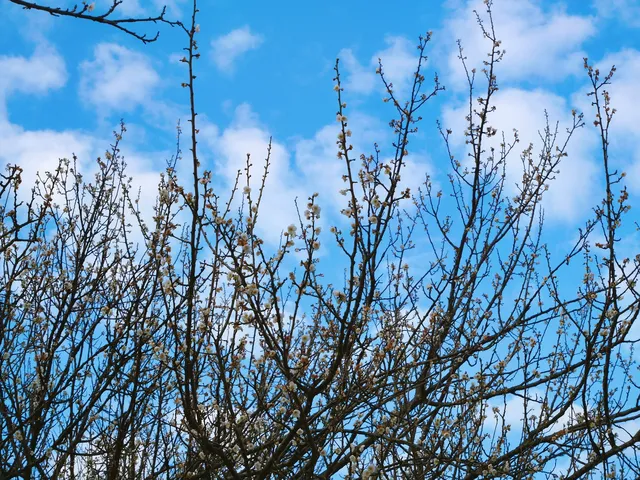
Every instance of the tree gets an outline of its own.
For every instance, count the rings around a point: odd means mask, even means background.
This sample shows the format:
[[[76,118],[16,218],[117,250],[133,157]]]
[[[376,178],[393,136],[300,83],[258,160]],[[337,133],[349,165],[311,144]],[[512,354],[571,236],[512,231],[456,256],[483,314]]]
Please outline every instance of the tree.
[[[102,14],[95,13],[95,2],[89,3],[83,1],[80,9],[77,4],[67,8],[43,5],[39,3],[25,0],[7,0],[10,2],[23,7],[22,9],[46,12],[55,17],[70,17],[94,22],[111,26],[139,40],[145,44],[155,42],[159,35],[158,31],[154,37],[150,38],[145,34],[138,33],[131,28],[137,24],[152,23],[165,23],[173,26],[179,23],[165,19],[166,7],[163,8],[160,14],[154,17],[141,18],[133,17],[113,18],[114,13],[116,13],[119,5],[122,4],[122,0],[113,0],[112,5]]]
[[[228,196],[212,189],[212,173],[199,163],[196,101],[197,9],[195,1],[190,26],[180,25],[188,37],[185,59],[190,108],[188,141],[193,176],[184,184],[176,172],[176,162],[186,160],[179,145],[159,184],[153,225],[138,212],[118,147],[126,128],[122,125],[93,182],[86,182],[70,161],[62,160],[58,169],[41,177],[27,203],[19,194],[21,167],[9,166],[0,183],[2,301],[0,305],[0,473],[7,478],[477,478],[631,478],[640,475],[637,454],[640,431],[624,433],[640,413],[631,330],[638,316],[638,259],[618,255],[621,223],[629,208],[622,174],[610,169],[609,130],[615,110],[606,89],[616,68],[604,76],[585,60],[602,148],[602,179],[607,193],[567,254],[558,259],[544,241],[542,199],[584,117],[576,112],[564,140],[550,126],[542,133],[543,148],[537,157],[530,146],[522,151],[523,179],[516,196],[507,193],[505,166],[518,151],[518,135],[489,150],[486,143],[499,132],[491,126],[498,65],[504,55],[492,24],[479,23],[490,51],[481,77],[464,65],[469,80],[468,160],[457,160],[449,146],[449,129],[440,129],[451,162],[449,195],[436,188],[429,176],[418,193],[403,189],[400,178],[423,105],[443,89],[436,74],[431,90],[426,85],[424,63],[431,32],[419,38],[419,58],[409,99],[398,98],[381,64],[378,71],[395,114],[391,161],[377,144],[371,155],[354,153],[338,61],[335,66],[338,123],[337,156],[344,164],[345,220],[324,233],[319,226],[321,199],[312,193],[296,224],[285,229],[275,252],[256,233],[270,162],[269,151],[256,188],[250,157]],[[333,244],[332,262],[343,262],[344,280],[335,279],[318,255],[320,244]],[[567,288],[568,264],[583,259],[584,278]],[[427,251],[433,260],[424,268],[406,263],[410,250]],[[523,418],[512,425],[508,410],[513,401],[520,402]],[[130,215],[144,242],[132,244]],[[591,247],[598,228],[606,241]]]

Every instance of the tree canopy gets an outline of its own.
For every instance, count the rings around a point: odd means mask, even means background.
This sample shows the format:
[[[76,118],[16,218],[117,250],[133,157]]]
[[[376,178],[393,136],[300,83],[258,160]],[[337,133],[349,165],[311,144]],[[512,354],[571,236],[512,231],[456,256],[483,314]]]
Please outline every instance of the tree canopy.
[[[576,111],[566,132],[548,122],[538,151],[492,126],[500,65],[505,53],[493,23],[491,2],[485,2],[490,22],[479,21],[488,55],[480,72],[470,68],[460,46],[460,59],[468,81],[468,109],[465,120],[466,158],[459,158],[450,144],[451,129],[437,124],[449,157],[437,160],[447,169],[446,185],[428,175],[417,192],[406,187],[403,177],[424,106],[446,88],[427,60],[432,32],[418,37],[418,58],[408,95],[400,96],[380,62],[376,73],[385,89],[394,141],[361,153],[352,146],[348,98],[339,60],[333,69],[337,125],[335,153],[342,170],[344,207],[325,230],[323,195],[313,192],[297,205],[298,223],[280,226],[280,244],[273,246],[259,235],[263,194],[270,181],[271,147],[260,162],[248,156],[231,192],[214,188],[215,168],[200,160],[197,101],[198,11],[195,0],[189,24],[157,17],[110,20],[120,3],[99,14],[93,4],[67,9],[9,0],[26,8],[108,24],[144,42],[156,40],[130,29],[138,23],[166,23],[183,31],[189,125],[179,126],[176,150],[159,181],[152,220],[141,213],[120,149],[127,136],[124,121],[91,180],[83,178],[76,157],[61,159],[55,172],[42,172],[31,193],[24,193],[21,165],[7,165],[0,179],[0,478],[98,478],[315,479],[634,478],[640,475],[637,420],[640,414],[635,353],[640,255],[630,259],[619,253],[622,226],[632,223],[624,174],[611,167],[609,131],[615,123],[615,101],[607,92],[616,68],[604,74],[583,59],[593,109],[583,114]],[[605,197],[594,199],[592,214],[561,255],[545,233],[543,202],[575,134],[588,122],[601,144],[599,172]],[[521,166],[521,178],[513,195],[505,168],[514,162]],[[179,176],[177,165],[189,165],[189,176]],[[330,259],[318,252],[326,246]]]

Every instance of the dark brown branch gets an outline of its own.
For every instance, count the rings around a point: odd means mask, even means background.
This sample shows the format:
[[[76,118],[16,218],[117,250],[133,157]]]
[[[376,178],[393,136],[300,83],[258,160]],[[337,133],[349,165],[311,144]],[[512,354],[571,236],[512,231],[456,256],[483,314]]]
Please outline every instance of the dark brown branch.
[[[146,34],[137,33],[126,25],[130,24],[145,23],[165,23],[172,26],[180,25],[179,21],[170,21],[165,18],[166,6],[163,7],[161,13],[157,16],[142,18],[129,17],[127,18],[110,18],[116,11],[117,7],[122,3],[122,0],[113,0],[113,3],[105,13],[98,15],[92,13],[94,9],[93,4],[84,3],[80,9],[77,4],[70,8],[55,7],[42,5],[35,2],[23,0],[7,0],[10,2],[21,6],[27,10],[37,10],[46,12],[55,17],[64,16],[91,21],[114,27],[139,40],[146,44],[154,42],[159,38],[159,30],[153,38],[148,38]]]

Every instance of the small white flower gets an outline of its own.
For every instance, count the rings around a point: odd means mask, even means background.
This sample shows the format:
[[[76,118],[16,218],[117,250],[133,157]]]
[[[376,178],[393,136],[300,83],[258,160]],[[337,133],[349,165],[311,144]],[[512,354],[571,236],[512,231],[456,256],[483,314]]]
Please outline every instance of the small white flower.
[[[166,203],[170,202],[169,201],[169,193],[167,189],[166,188],[162,188],[159,193],[161,202]]]
[[[92,3],[88,5],[87,9],[90,13],[91,12],[95,9],[95,2],[92,2]]]
[[[201,25],[197,24],[194,29],[195,32],[198,33],[200,32],[200,26]]]

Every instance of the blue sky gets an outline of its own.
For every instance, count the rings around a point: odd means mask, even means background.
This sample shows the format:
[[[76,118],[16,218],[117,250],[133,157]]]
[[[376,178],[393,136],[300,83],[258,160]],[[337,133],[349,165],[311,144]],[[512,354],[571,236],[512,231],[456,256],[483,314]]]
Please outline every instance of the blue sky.
[[[435,120],[452,129],[452,147],[459,158],[465,158],[464,117],[468,92],[455,41],[461,39],[469,67],[479,67],[490,46],[482,38],[473,9],[485,16],[482,1],[408,2],[391,6],[373,1],[327,2],[236,2],[230,1],[201,2],[199,43],[202,57],[196,65],[201,157],[222,190],[230,183],[250,152],[257,168],[261,168],[269,137],[273,136],[272,164],[262,216],[262,236],[275,246],[283,229],[296,218],[293,198],[303,201],[314,191],[319,192],[326,225],[340,220],[342,163],[336,158],[337,101],[333,86],[335,58],[340,56],[344,98],[357,152],[370,154],[376,141],[385,152],[392,140],[387,123],[395,114],[382,100],[385,91],[375,73],[378,57],[401,95],[406,90],[415,69],[418,35],[433,31],[426,72],[428,78],[437,72],[446,90],[427,103],[419,133],[413,141],[404,180],[415,192],[427,173],[445,187],[448,162]],[[159,174],[175,151],[175,127],[178,119],[186,126],[187,92],[179,86],[187,76],[180,60],[185,39],[179,30],[160,25],[160,40],[147,46],[113,28],[68,18],[56,18],[7,4],[0,22],[0,164],[19,163],[25,170],[25,185],[32,184],[36,171],[53,170],[59,158],[77,154],[84,172],[94,171],[94,159],[107,149],[122,117],[129,128],[121,147],[136,185],[142,188],[142,211],[151,216]],[[501,89],[495,97],[494,126],[508,135],[517,127],[523,150],[529,142],[539,146],[538,131],[543,128],[545,108],[552,124],[559,121],[561,137],[570,124],[572,108],[585,112],[587,125],[576,133],[544,204],[548,235],[564,251],[591,213],[592,207],[602,198],[598,138],[594,127],[582,58],[586,56],[604,71],[614,63],[618,69],[610,90],[617,112],[612,129],[613,165],[627,172],[632,206],[640,190],[640,92],[640,1],[631,0],[549,2],[534,0],[496,0],[493,6],[495,29],[507,54],[496,70]],[[122,15],[157,15],[163,1],[124,0],[119,9]],[[171,0],[167,16],[186,20],[190,14],[190,1]],[[520,160],[516,151],[507,167],[508,183],[515,185],[520,176]],[[640,244],[632,228],[620,247],[634,256]],[[109,0],[98,0],[96,14],[111,5]],[[152,25],[140,28],[153,36],[156,31]]]
[[[382,101],[382,85],[375,75],[376,58],[382,57],[387,75],[401,88],[408,83],[415,66],[417,35],[433,30],[427,74],[438,73],[447,90],[428,104],[409,173],[416,186],[427,170],[437,177],[447,172],[441,159],[445,149],[434,124],[437,118],[454,131],[454,145],[462,151],[463,113],[466,91],[455,40],[462,39],[470,66],[479,65],[488,47],[481,39],[472,9],[484,10],[481,2],[458,1],[404,3],[390,6],[378,1],[322,2],[202,2],[199,20],[202,59],[198,64],[197,93],[204,154],[224,179],[230,177],[250,152],[256,160],[265,156],[265,141],[272,134],[276,146],[270,198],[272,210],[292,215],[292,196],[304,198],[316,189],[329,200],[335,196],[340,165],[335,159],[334,139],[336,99],[332,81],[335,58],[341,57],[343,80],[357,147],[369,153],[375,140],[383,145],[390,140],[387,123],[394,113]],[[122,150],[150,202],[156,192],[148,187],[174,150],[175,123],[186,114],[186,91],[179,86],[185,77],[184,64],[178,63],[185,40],[176,29],[162,27],[159,41],[147,46],[111,28],[67,18],[56,19],[39,12],[27,13],[15,5],[6,5],[0,24],[0,97],[1,163],[23,163],[29,177],[75,152],[87,169],[110,142],[110,133],[123,117],[129,128]],[[496,1],[494,7],[495,28],[507,54],[499,67],[496,126],[508,132],[518,127],[523,145],[537,140],[537,131],[544,126],[544,108],[564,129],[574,107],[592,117],[585,91],[586,81],[581,58],[586,55],[604,70],[614,63],[619,67],[611,92],[618,111],[613,134],[620,164],[630,175],[631,194],[640,192],[640,183],[634,184],[634,172],[640,174],[640,152],[634,140],[640,133],[640,113],[632,106],[640,103],[640,90],[634,86],[640,72],[640,4],[636,0],[548,2],[530,0]],[[545,206],[549,223],[579,225],[585,220],[598,186],[597,136],[589,124],[573,139],[567,160]],[[123,0],[121,14],[145,15],[159,12],[160,1]],[[169,3],[168,17],[185,19],[189,12],[189,1],[175,0]],[[97,14],[111,2],[104,0],[96,2]],[[511,180],[517,178],[515,161]]]
[[[238,2],[220,0],[200,3],[198,40],[202,57],[196,64],[201,157],[205,168],[212,169],[219,191],[225,192],[250,152],[256,169],[261,169],[269,137],[273,136],[272,164],[258,230],[268,243],[277,246],[282,231],[297,218],[293,200],[297,197],[303,206],[311,192],[319,192],[324,228],[341,221],[343,164],[336,158],[337,100],[333,82],[335,58],[340,57],[344,95],[356,152],[370,154],[376,141],[388,152],[392,139],[388,123],[395,113],[385,102],[382,82],[375,75],[378,57],[382,59],[386,75],[403,95],[415,70],[418,35],[433,31],[425,74],[429,80],[436,71],[446,89],[427,103],[418,135],[412,142],[403,181],[415,192],[428,173],[446,190],[449,161],[435,121],[452,130],[451,145],[458,158],[466,158],[463,131],[468,88],[458,55],[457,39],[461,39],[469,68],[479,67],[490,47],[481,35],[473,9],[487,19],[482,1],[408,2],[391,6],[377,1],[323,2]],[[186,78],[185,64],[179,62],[186,37],[177,29],[161,26],[159,41],[146,45],[112,28],[70,18],[56,18],[8,4],[0,20],[0,164],[19,163],[25,170],[25,185],[32,184],[36,171],[53,170],[59,158],[77,154],[86,179],[95,168],[95,159],[107,149],[122,117],[129,128],[120,147],[136,186],[141,188],[141,209],[150,218],[160,175],[174,151],[177,119],[186,125],[188,92],[179,86]],[[571,122],[571,110],[585,111],[586,125],[571,139],[567,156],[545,200],[546,240],[563,255],[602,197],[601,162],[582,60],[585,55],[605,72],[614,63],[618,68],[610,90],[617,112],[611,132],[614,167],[626,171],[632,206],[640,190],[640,90],[640,2],[636,0],[606,0],[556,2],[533,0],[496,0],[493,5],[495,30],[507,54],[496,68],[500,90],[494,97],[497,108],[492,124],[508,136],[517,127],[522,142],[507,164],[507,181],[513,194],[521,175],[519,153],[532,141],[535,153],[547,109],[552,126],[559,121],[560,139]],[[164,1],[124,0],[119,9],[122,15],[157,15]],[[632,257],[640,250],[640,241],[631,222],[620,252]],[[174,0],[168,3],[168,18],[189,19],[190,1]],[[104,12],[111,0],[97,0],[94,13]],[[138,29],[154,36],[156,30],[152,24]],[[186,160],[177,166],[186,173],[189,167]]]

